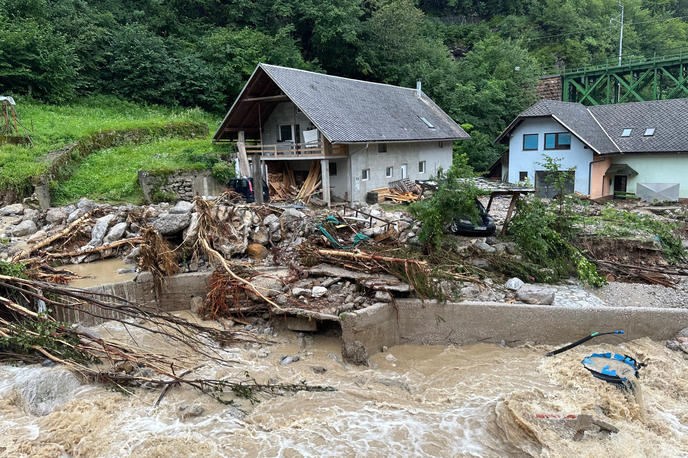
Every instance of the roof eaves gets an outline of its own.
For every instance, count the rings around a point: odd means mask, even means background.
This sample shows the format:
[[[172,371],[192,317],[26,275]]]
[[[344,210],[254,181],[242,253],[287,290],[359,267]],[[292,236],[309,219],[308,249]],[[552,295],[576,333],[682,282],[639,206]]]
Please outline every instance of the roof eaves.
[[[616,148],[618,152],[621,152],[621,150],[614,140],[612,138],[597,119],[589,108],[585,108],[605,134]],[[597,153],[600,154],[602,153]]]
[[[218,136],[220,136],[224,130],[226,121],[236,106],[240,101],[247,87],[254,77],[259,68],[262,68],[260,63],[254,70],[253,72],[242,89],[239,95],[235,100],[220,124],[215,134],[213,135],[212,140],[215,141],[219,140]]]
[[[592,150],[599,155],[603,154],[602,153],[590,143],[581,136],[575,131],[571,128],[565,123],[560,120],[556,115],[551,115],[554,120],[555,120],[574,135],[577,138],[586,145]]]

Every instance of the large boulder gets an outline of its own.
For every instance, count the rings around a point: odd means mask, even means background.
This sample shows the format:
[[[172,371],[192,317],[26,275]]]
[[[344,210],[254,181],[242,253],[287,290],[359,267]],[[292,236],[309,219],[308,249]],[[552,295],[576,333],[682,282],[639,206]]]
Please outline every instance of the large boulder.
[[[115,225],[109,230],[106,237],[104,238],[103,243],[106,244],[112,243],[121,239],[123,236],[128,224],[126,222],[122,222]]]
[[[98,219],[93,227],[91,234],[91,240],[88,244],[88,246],[93,247],[97,247],[101,245],[104,238],[106,234],[111,221],[115,218],[115,214],[110,214],[102,217]]]
[[[66,220],[69,216],[67,212],[62,208],[58,207],[59,208],[51,208],[47,210],[46,215],[46,222],[53,224],[59,224]]]
[[[516,299],[522,302],[529,304],[552,305],[555,298],[555,289],[529,284],[525,284],[519,288],[516,294]]]
[[[190,213],[194,205],[193,203],[185,201],[179,201],[176,205],[169,209],[169,213],[172,214],[179,214]]]
[[[4,207],[0,208],[0,216],[7,216],[22,215],[24,212],[24,207],[21,203],[17,203],[17,204],[8,205]]]
[[[31,377],[26,377],[22,382],[16,384],[17,389],[21,396],[20,403],[25,410],[32,415],[43,416],[52,412],[55,407],[62,404],[72,398],[75,391],[80,388],[81,384],[77,377],[66,369],[56,367],[48,370],[44,369],[37,370]]]
[[[287,208],[282,214],[280,219],[286,222],[290,222],[296,220],[301,220],[303,219],[307,216],[302,212],[293,208]]]
[[[96,206],[95,202],[89,199],[85,198],[81,198],[77,203],[77,208],[83,212],[84,213],[85,213],[91,210]]]
[[[153,223],[153,228],[158,231],[162,235],[170,235],[178,233],[188,226],[191,220],[191,213],[183,213],[179,214],[169,214],[161,217]]]
[[[506,282],[505,287],[510,290],[515,291],[519,290],[524,284],[524,282],[520,279],[516,277],[513,277]]]
[[[25,220],[20,223],[16,226],[10,231],[12,235],[16,237],[20,237],[34,234],[38,229],[35,223],[31,220]]]
[[[198,213],[194,212],[195,213],[191,213],[191,217],[189,225],[183,230],[183,239],[189,244],[193,244],[196,240],[199,230],[199,222]]]
[[[249,257],[255,260],[260,260],[264,259],[268,256],[269,252],[263,245],[254,243],[247,246],[246,253]]]

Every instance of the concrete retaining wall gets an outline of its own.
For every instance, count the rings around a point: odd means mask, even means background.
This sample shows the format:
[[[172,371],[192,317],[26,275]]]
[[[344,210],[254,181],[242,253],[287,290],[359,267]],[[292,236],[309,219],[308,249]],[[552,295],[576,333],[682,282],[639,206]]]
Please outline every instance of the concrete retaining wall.
[[[147,203],[156,203],[162,200],[181,200],[192,201],[195,196],[219,196],[223,191],[223,187],[226,183],[222,184],[218,183],[209,171],[202,172],[177,170],[169,172],[153,171],[138,171],[138,180]]]
[[[156,297],[153,279],[149,272],[143,272],[132,280],[109,284],[105,284],[90,288],[88,290],[120,297],[140,306],[160,309],[168,311],[189,309],[191,300],[195,296],[205,297],[210,281],[211,272],[180,274],[167,278],[166,288],[161,292],[160,296]],[[98,324],[105,320],[89,315],[89,308],[87,307],[81,311],[70,310],[57,307],[54,313],[56,318],[60,321],[71,323],[80,323],[87,326]],[[117,313],[113,312],[104,316],[112,318],[118,317]],[[98,314],[103,315],[102,311],[98,309]]]
[[[378,304],[363,310],[346,314],[341,320],[344,342],[361,341],[371,355],[380,351],[382,347],[403,344],[426,345],[465,345],[481,343],[498,343],[503,340],[511,347],[529,342],[540,344],[559,345],[577,340],[596,331],[624,330],[629,339],[648,337],[653,340],[663,340],[671,338],[680,330],[688,326],[688,310],[638,307],[563,308],[548,306],[467,302],[457,303],[441,303],[411,299],[396,300],[396,307],[391,304]],[[606,337],[600,337],[595,343],[604,342]],[[617,338],[609,337],[609,342],[618,342]]]

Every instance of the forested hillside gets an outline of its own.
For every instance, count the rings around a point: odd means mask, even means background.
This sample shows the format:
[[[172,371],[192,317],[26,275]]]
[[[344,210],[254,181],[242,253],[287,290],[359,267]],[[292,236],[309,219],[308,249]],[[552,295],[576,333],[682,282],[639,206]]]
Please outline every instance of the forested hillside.
[[[618,52],[619,24],[609,20],[621,14],[617,0],[497,0],[482,2],[471,0],[421,0],[417,4],[406,0],[133,0],[0,0],[0,92],[17,96],[26,95],[50,103],[66,103],[93,93],[109,93],[131,101],[170,106],[197,106],[216,114],[225,111],[259,61],[410,87],[421,78],[424,90],[449,114],[468,129],[474,140],[461,143],[460,152],[466,152],[476,169],[485,169],[502,151],[490,143],[515,115],[533,102],[533,79],[556,66],[574,67],[615,58]],[[624,54],[650,57],[688,49],[688,0],[625,0]]]

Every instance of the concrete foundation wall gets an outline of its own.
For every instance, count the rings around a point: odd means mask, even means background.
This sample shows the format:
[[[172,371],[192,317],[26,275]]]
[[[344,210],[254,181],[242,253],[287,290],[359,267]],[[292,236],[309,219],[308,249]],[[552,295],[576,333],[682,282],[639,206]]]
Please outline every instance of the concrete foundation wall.
[[[173,196],[175,200],[181,200],[192,201],[195,196],[218,196],[222,194],[224,186],[228,183],[219,183],[212,175],[209,171],[202,172],[196,171],[185,171],[181,170],[163,174],[143,170],[138,172],[138,181],[142,189],[146,202],[150,204],[158,201],[160,195]]]
[[[161,309],[167,311],[190,309],[191,299],[196,296],[205,297],[210,283],[211,272],[180,274],[167,278],[166,286],[158,298],[156,294],[153,279],[149,272],[143,272],[134,279],[122,282],[101,285],[87,289],[91,291],[120,297],[139,306],[154,309]],[[71,323],[80,323],[87,326],[98,324],[105,320],[89,315],[89,307],[81,311],[77,311],[56,307],[54,314],[59,321]],[[122,317],[115,312],[104,315],[111,318]],[[98,314],[103,315],[102,311],[98,309]]]
[[[498,343],[503,340],[509,345],[514,346],[527,343],[558,345],[572,342],[597,331],[624,330],[628,339],[647,337],[653,340],[663,340],[671,338],[679,331],[688,326],[688,310],[637,307],[561,308],[549,306],[484,303],[471,302],[451,303],[407,299],[396,301],[397,309],[391,304],[379,304],[360,311],[346,314],[341,322],[345,342],[361,341],[368,350],[369,355],[379,352],[383,346],[403,344],[426,345],[467,345],[481,343]],[[618,342],[618,337],[600,337],[595,343],[607,341]]]
[[[367,149],[363,149],[366,145],[350,145],[349,150],[353,179],[353,201],[365,201],[366,193],[376,188],[387,187],[389,182],[402,179],[401,165],[406,165],[406,176],[410,181],[430,179],[431,175],[435,177],[440,166],[446,170],[451,166],[453,157],[451,141],[440,142],[435,141],[431,142],[395,143],[387,143],[387,153],[378,153],[378,144],[374,143],[369,144]],[[368,180],[362,180],[362,172],[365,168],[370,171]],[[419,165],[420,161],[425,161],[425,172],[420,174]],[[392,167],[392,177],[386,176],[386,167]]]

